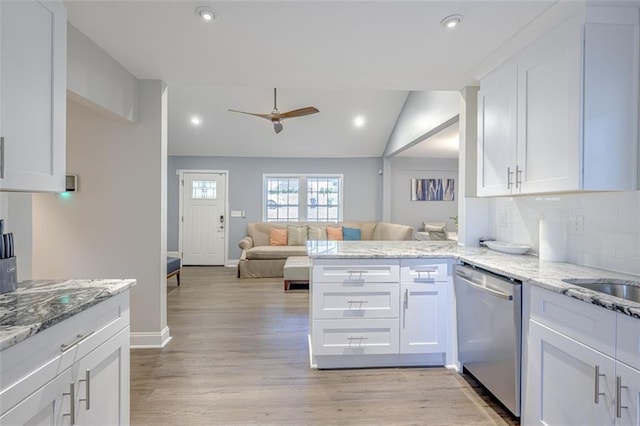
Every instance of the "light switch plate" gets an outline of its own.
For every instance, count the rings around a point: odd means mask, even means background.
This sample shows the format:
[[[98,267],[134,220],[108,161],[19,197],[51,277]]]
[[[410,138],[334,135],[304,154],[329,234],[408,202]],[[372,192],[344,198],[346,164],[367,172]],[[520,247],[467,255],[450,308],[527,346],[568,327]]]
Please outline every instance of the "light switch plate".
[[[578,215],[570,217],[569,222],[569,229],[571,234],[574,235],[583,235],[584,233],[584,216]]]

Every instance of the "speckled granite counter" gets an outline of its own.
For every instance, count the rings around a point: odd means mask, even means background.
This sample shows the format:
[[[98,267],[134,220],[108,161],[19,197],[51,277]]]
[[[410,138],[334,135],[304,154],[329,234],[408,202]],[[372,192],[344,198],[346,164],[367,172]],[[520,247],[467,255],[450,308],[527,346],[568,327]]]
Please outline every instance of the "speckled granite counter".
[[[455,242],[441,241],[310,241],[307,245],[309,257],[327,259],[372,258],[413,258],[450,257],[501,275],[509,277],[559,293],[635,317],[640,319],[640,303],[629,301],[569,284],[561,280],[570,278],[587,279],[607,278],[620,280],[633,285],[640,283],[640,276],[624,274],[589,267],[566,263],[541,261],[536,256],[504,254],[484,248],[458,246]]]
[[[104,300],[122,292],[135,285],[136,281],[132,279],[120,280],[108,280],[46,280],[24,281],[20,283],[15,291],[0,295],[0,350],[5,349],[99,303]]]

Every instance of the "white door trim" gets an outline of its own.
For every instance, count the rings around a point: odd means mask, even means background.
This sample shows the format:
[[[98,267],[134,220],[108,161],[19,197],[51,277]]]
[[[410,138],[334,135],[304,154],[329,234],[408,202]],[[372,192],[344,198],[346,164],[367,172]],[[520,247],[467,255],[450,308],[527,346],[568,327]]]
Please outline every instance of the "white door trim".
[[[183,217],[184,213],[183,198],[183,189],[184,175],[192,173],[194,174],[198,173],[223,174],[225,175],[225,192],[224,209],[225,213],[224,226],[225,230],[224,261],[223,265],[227,265],[228,257],[229,231],[229,190],[229,170],[211,170],[189,169],[179,169],[175,172],[179,177],[179,204],[178,221],[179,225],[178,246],[179,257],[183,259]]]

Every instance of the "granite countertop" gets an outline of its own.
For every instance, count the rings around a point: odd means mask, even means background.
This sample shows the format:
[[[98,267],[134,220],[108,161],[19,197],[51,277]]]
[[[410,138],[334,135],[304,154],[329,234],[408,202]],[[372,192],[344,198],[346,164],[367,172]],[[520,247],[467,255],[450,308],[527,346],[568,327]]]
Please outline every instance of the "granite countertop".
[[[458,246],[455,242],[447,241],[311,241],[307,243],[308,256],[315,259],[397,258],[453,258],[489,271],[534,285],[590,303],[640,319],[640,303],[630,301],[579,287],[562,281],[569,278],[580,279],[614,279],[633,285],[640,285],[640,276],[625,274],[569,263],[541,261],[538,257],[530,255],[513,255],[497,252],[486,248]]]
[[[77,280],[36,280],[19,282],[17,290],[0,295],[0,351],[22,341],[52,326],[128,289],[136,284],[136,280],[130,279],[119,280],[113,279]]]

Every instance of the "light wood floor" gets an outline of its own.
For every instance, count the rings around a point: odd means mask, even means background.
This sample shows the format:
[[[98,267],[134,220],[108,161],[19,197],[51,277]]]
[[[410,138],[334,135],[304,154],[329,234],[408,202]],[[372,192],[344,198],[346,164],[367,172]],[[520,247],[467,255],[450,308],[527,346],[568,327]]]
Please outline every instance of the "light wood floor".
[[[519,424],[498,406],[490,401],[471,379],[443,368],[374,369],[319,371],[309,368],[307,341],[308,319],[308,291],[283,292],[282,279],[237,279],[233,268],[185,267],[181,275],[181,287],[176,287],[175,277],[168,281],[168,322],[173,340],[163,349],[133,350],[131,356],[131,425],[490,425]]]

